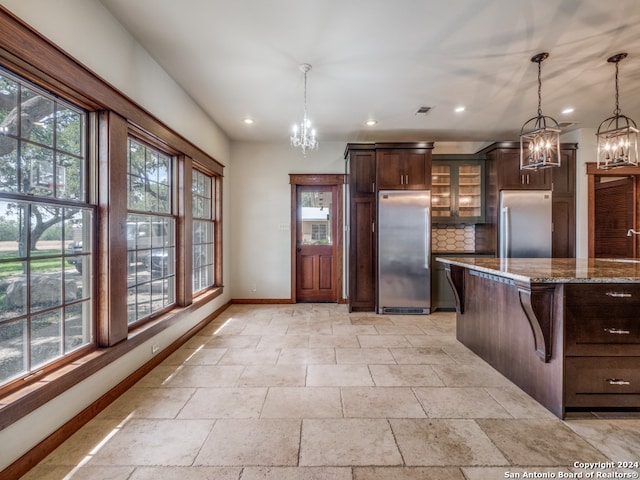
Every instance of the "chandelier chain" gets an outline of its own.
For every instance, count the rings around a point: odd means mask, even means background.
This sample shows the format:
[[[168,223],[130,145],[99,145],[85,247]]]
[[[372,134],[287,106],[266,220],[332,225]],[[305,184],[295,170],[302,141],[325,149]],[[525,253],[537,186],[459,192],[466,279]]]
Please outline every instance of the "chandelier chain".
[[[303,88],[304,94],[304,99],[303,116],[305,122],[307,118],[307,70],[305,70],[304,73],[304,90]]]
[[[542,60],[541,60],[537,62],[538,64],[538,116],[542,115],[541,102],[542,97],[541,96],[541,64]]]
[[[619,107],[619,80],[618,82],[619,74],[619,63],[615,61],[615,102],[616,106],[614,111],[614,115],[618,116],[621,112],[620,108]]]

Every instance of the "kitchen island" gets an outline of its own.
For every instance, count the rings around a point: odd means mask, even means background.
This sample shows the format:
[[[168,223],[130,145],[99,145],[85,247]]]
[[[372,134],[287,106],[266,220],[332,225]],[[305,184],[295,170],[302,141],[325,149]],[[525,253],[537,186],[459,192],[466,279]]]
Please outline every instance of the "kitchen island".
[[[456,333],[460,341],[561,419],[571,411],[640,409],[640,261],[632,259],[495,258],[477,257],[437,257],[436,260],[444,264],[447,278],[454,292],[457,312]]]

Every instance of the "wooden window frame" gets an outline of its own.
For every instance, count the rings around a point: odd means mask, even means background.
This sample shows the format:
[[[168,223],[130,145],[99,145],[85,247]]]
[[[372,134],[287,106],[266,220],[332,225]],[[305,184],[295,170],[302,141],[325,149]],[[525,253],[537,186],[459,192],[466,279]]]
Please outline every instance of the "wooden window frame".
[[[96,348],[84,351],[61,368],[35,375],[16,389],[9,391],[0,390],[0,429],[5,428],[173,325],[222,294],[222,224],[216,230],[217,286],[192,299],[190,274],[177,291],[177,307],[134,329],[129,330],[126,320],[126,283],[120,279],[126,278],[126,236],[121,233],[126,223],[126,195],[122,195],[122,181],[126,175],[127,138],[131,133],[160,146],[163,151],[175,153],[178,159],[178,194],[182,200],[177,207],[178,222],[177,275],[184,279],[191,266],[190,257],[186,255],[186,232],[191,211],[190,195],[184,185],[190,185],[190,170],[192,158],[214,175],[217,183],[216,196],[217,222],[221,222],[223,165],[151,115],[147,111],[86,68],[0,5],[0,66],[89,112],[91,125],[90,132],[89,157],[93,159],[90,175],[91,198],[97,205],[95,254],[94,299],[96,314]],[[92,417],[89,411],[85,421]]]
[[[222,270],[220,266],[222,262],[221,251],[218,247],[221,243],[221,238],[219,234],[221,227],[221,210],[219,210],[218,205],[221,200],[217,192],[221,188],[222,184],[219,177],[196,164],[191,167],[191,175],[194,169],[201,174],[210,178],[212,184],[211,201],[211,219],[205,219],[197,217],[195,220],[200,221],[207,221],[213,224],[213,228],[214,236],[212,240],[213,244],[213,280],[212,284],[198,291],[193,293],[198,295],[212,288],[215,288],[223,283],[221,274]],[[193,222],[194,218],[192,214],[187,217]],[[191,239],[194,233],[191,230]],[[193,182],[191,178],[190,184]],[[191,245],[193,249],[193,243]]]

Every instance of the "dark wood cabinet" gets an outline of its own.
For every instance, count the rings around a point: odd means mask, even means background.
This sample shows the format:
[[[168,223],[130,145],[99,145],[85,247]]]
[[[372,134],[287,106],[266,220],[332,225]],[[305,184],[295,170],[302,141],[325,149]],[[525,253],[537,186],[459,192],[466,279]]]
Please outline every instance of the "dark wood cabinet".
[[[494,144],[487,153],[488,159],[493,162],[496,174],[497,186],[499,190],[508,189],[516,190],[537,189],[551,189],[551,174],[548,168],[536,171],[532,170],[520,170],[520,147],[519,143],[513,142],[504,142],[502,143]]]
[[[486,187],[485,202],[486,222],[498,226],[499,194],[500,190],[525,190],[529,189],[552,190],[552,220],[553,224],[552,245],[552,258],[569,258],[575,256],[576,243],[575,194],[576,166],[576,157],[577,143],[561,143],[561,166],[532,171],[521,171],[519,167],[520,163],[520,142],[501,142],[493,144],[477,153],[486,155]],[[491,249],[495,251],[497,240],[496,236],[492,241]],[[494,228],[494,237],[498,229]]]
[[[394,190],[414,190],[429,189],[431,185],[431,146],[425,148],[428,144],[416,144],[412,146],[408,144],[403,144],[393,148],[389,148],[380,144],[376,149],[378,186],[379,190],[389,189]]]
[[[350,177],[350,193],[352,197],[356,197],[373,195],[375,198],[376,186],[376,155],[374,150],[355,150],[349,153]]]
[[[484,160],[474,155],[441,155],[433,157],[431,190],[432,198],[432,223],[437,224],[449,224],[453,223],[474,224],[484,222]]]
[[[375,196],[371,199],[359,197],[351,200],[351,208],[350,242],[349,263],[349,311],[374,311],[376,304],[376,269],[377,265],[375,224],[376,218],[376,203]]]
[[[348,270],[348,305],[350,311],[374,311],[376,304],[376,238],[375,225],[377,213],[376,198],[376,158],[375,145],[369,144],[351,144],[345,153],[347,161],[347,169],[349,181],[349,237]]]
[[[575,257],[576,251],[576,197],[575,193],[576,173],[576,158],[577,144],[563,143],[561,147],[561,167],[550,168],[552,183],[552,219],[553,223],[552,246],[552,258],[568,258]]]
[[[431,182],[431,157],[432,143],[401,144],[349,143],[345,151],[349,181],[349,211],[348,220],[349,224],[348,271],[348,303],[349,311],[376,311],[377,297],[377,192],[382,189],[428,189]]]
[[[640,294],[640,284],[574,284],[565,286],[565,403],[567,408],[601,407],[612,408],[637,406],[640,399],[640,336],[636,328],[638,324],[637,305]]]
[[[630,283],[620,283],[603,273],[610,268],[602,261],[598,264],[591,259],[557,259],[552,268],[543,267],[547,273],[545,281],[537,282],[526,273],[530,267],[538,276],[546,260],[542,259],[537,263],[529,259],[519,262],[517,258],[506,268],[498,258],[489,262],[445,265],[456,291],[457,307],[457,339],[560,418],[571,411],[621,410],[640,405],[640,334],[637,329],[638,323],[637,307],[640,296],[640,284],[633,269],[615,272],[616,277],[630,279]],[[586,278],[596,280],[592,283],[579,283]],[[579,276],[572,277],[565,272],[577,272]],[[588,270],[592,276],[582,276]]]

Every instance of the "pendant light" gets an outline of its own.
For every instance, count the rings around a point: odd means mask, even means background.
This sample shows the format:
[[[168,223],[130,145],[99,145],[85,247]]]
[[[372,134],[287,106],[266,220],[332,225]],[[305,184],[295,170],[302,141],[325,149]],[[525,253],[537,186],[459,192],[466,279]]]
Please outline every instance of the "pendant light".
[[[550,55],[546,53],[540,53],[532,57],[530,61],[538,64],[538,112],[537,116],[530,119],[522,126],[520,134],[520,169],[525,170],[537,170],[543,168],[560,166],[560,128],[556,120],[542,114],[541,103],[541,63]]]
[[[626,166],[638,166],[638,130],[634,121],[621,113],[619,106],[619,92],[618,77],[619,69],[618,65],[620,61],[627,57],[627,53],[619,53],[607,59],[608,63],[615,63],[615,106],[614,115],[603,121],[597,129],[597,169],[609,169]]]
[[[301,147],[304,156],[306,156],[306,151],[316,149],[318,148],[318,143],[316,137],[316,131],[312,128],[311,123],[307,116],[307,73],[311,70],[312,66],[309,64],[303,64],[298,68],[304,73],[304,103],[303,118],[299,125],[294,125],[292,134],[290,138],[291,145],[294,147]]]

